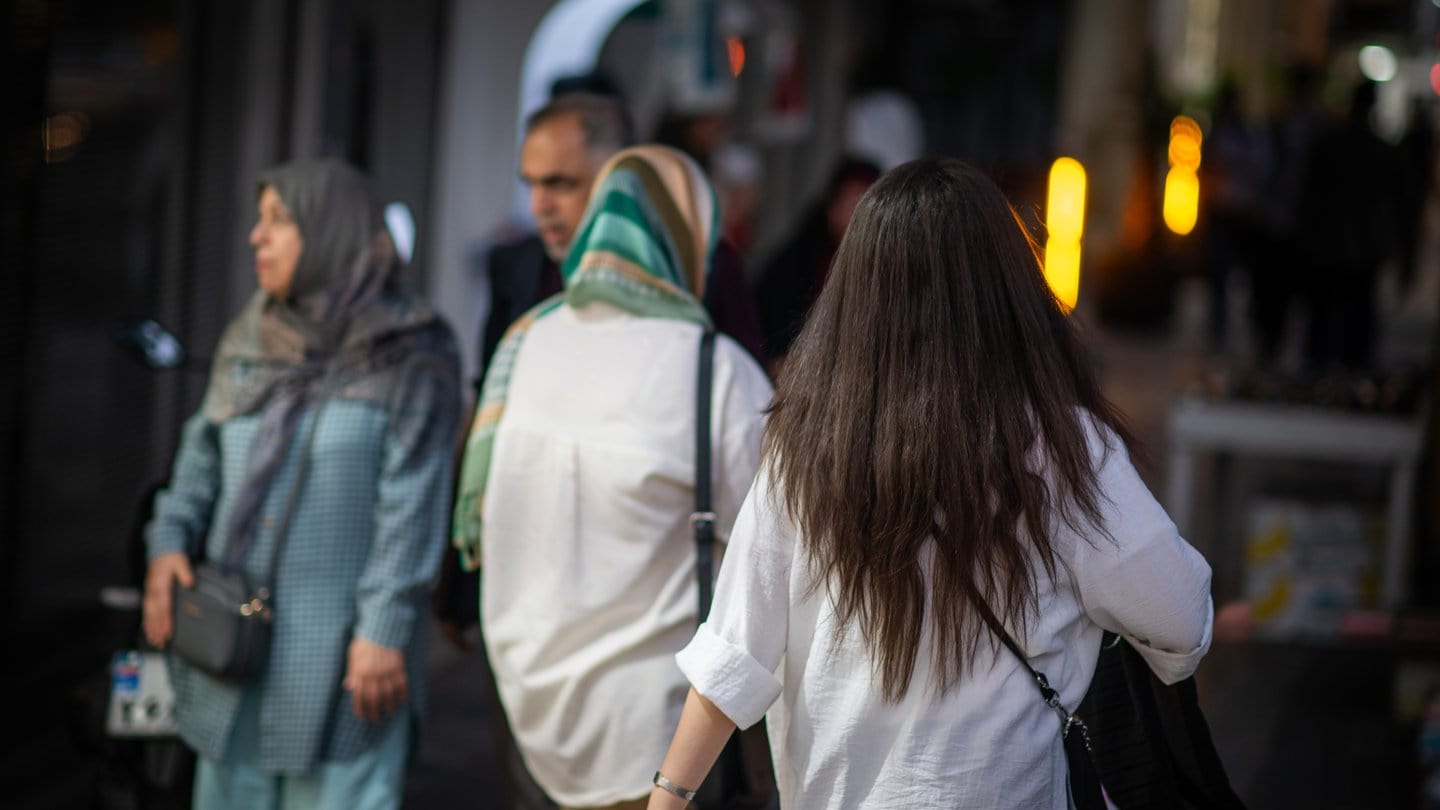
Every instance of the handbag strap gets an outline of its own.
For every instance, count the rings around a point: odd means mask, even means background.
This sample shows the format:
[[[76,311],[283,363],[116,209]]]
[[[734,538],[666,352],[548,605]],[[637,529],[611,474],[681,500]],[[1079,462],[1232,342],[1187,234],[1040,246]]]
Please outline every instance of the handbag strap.
[[[698,601],[697,623],[703,623],[708,617],[713,597],[714,542],[714,523],[716,518],[711,501],[712,455],[710,426],[711,422],[712,383],[715,334],[713,329],[706,328],[701,332],[697,379],[694,509],[691,520],[696,550],[696,566]]]
[[[1059,693],[1049,683],[1044,673],[1037,670],[1030,664],[1029,660],[992,611],[986,602],[977,596],[971,600],[986,625],[995,633],[1007,649],[1016,657],[1029,673],[1046,705],[1055,710],[1061,719],[1062,727],[1062,737],[1068,737],[1071,727],[1078,727],[1088,748],[1088,730],[1082,720],[1064,706],[1060,700]]]
[[[1045,675],[1033,667],[1026,656],[985,602],[976,595],[971,600],[985,622],[1030,674],[1047,706],[1056,711],[1061,721],[1061,737],[1069,772],[1067,785],[1069,805],[1076,810],[1103,810],[1107,806],[1087,727],[1084,722],[1061,703],[1058,692],[1049,683]],[[1072,729],[1077,729],[1078,733],[1071,735]]]

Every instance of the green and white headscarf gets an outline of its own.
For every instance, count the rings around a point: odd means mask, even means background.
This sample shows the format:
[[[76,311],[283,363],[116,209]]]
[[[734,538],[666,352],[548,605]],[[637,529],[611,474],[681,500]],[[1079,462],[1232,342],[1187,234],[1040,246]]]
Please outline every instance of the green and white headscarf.
[[[719,231],[718,207],[713,189],[700,167],[682,152],[662,146],[639,146],[619,152],[600,169],[577,237],[561,268],[565,291],[535,306],[510,327],[491,360],[465,450],[454,518],[453,540],[467,569],[479,568],[485,490],[498,426],[503,416],[511,375],[521,344],[531,324],[563,305],[580,306],[597,300],[638,316],[690,321],[709,327],[712,322],[702,302]]]

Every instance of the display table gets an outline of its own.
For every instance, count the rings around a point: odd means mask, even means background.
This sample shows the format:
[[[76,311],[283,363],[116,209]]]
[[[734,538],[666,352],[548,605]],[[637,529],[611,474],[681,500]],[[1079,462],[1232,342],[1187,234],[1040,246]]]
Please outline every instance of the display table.
[[[1375,465],[1389,468],[1387,509],[1380,598],[1384,609],[1400,607],[1407,595],[1406,567],[1410,551],[1412,501],[1422,443],[1424,408],[1418,416],[1404,417],[1349,413],[1307,406],[1238,401],[1215,401],[1187,398],[1179,400],[1168,415],[1169,460],[1167,509],[1183,536],[1194,530],[1195,464],[1197,454],[1209,453]]]

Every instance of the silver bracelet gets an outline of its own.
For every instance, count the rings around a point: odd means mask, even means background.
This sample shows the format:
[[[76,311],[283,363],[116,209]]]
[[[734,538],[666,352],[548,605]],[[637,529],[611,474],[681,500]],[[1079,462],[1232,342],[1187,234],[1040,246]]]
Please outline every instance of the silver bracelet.
[[[657,770],[653,778],[653,785],[682,799],[688,802],[693,801],[696,795],[696,791],[684,788],[677,785],[664,776]]]

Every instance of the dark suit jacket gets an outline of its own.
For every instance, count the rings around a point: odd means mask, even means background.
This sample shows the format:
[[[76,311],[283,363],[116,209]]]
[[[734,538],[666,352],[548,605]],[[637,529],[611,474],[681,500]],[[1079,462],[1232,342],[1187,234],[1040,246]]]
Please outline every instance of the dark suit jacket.
[[[476,383],[477,389],[492,356],[507,328],[532,306],[561,289],[561,281],[557,266],[547,255],[538,235],[532,235],[518,241],[495,246],[489,254],[488,269],[490,292],[490,308],[481,335],[480,368]]]

